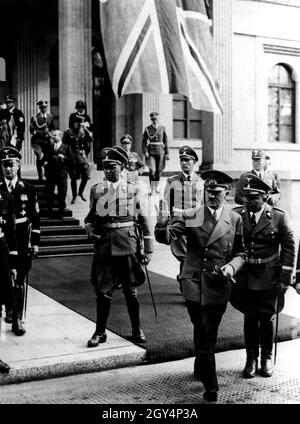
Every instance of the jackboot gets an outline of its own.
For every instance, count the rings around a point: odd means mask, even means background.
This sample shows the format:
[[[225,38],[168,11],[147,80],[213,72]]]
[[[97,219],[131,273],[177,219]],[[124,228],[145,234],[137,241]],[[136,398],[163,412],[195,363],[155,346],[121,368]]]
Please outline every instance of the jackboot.
[[[143,331],[140,327],[139,304],[137,298],[137,293],[136,289],[132,289],[125,286],[123,288],[124,296],[125,294],[126,303],[130,319],[132,328],[132,340],[138,343],[143,343],[147,340]]]
[[[24,335],[26,331],[21,320],[21,319],[17,318],[19,319],[13,321],[12,327],[12,331],[16,336],[20,336]]]
[[[274,337],[274,327],[272,317],[267,317],[260,321],[260,331],[261,353],[261,375],[264,377],[271,377],[274,371],[274,366],[272,358],[273,343]]]
[[[97,347],[101,343],[105,343],[107,338],[107,334],[105,333],[108,316],[110,311],[111,299],[107,297],[102,295],[97,295],[97,305],[96,307],[97,311],[97,315],[96,330],[92,336],[87,343],[87,347]]]
[[[257,373],[258,367],[258,363],[257,356],[252,352],[247,352],[247,358],[246,363],[244,368],[243,373],[244,378],[254,378]]]

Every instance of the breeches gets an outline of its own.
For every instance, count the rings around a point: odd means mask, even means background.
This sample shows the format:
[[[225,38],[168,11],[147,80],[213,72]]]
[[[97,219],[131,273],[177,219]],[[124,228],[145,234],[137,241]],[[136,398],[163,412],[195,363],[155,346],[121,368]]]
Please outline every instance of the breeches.
[[[160,179],[161,172],[163,171],[164,157],[163,155],[150,155],[149,160],[148,158],[149,170],[149,177],[150,181],[159,181]]]

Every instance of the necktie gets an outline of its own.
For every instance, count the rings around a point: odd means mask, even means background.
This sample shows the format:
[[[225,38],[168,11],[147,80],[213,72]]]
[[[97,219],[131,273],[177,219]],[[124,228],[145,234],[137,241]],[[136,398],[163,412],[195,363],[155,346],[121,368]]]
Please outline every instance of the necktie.
[[[253,228],[256,226],[256,220],[255,215],[253,212],[252,215],[250,219],[251,224]]]
[[[187,181],[191,182],[189,181],[191,181],[191,176],[189,174],[187,177]]]
[[[14,187],[11,180],[8,185],[8,187],[10,194],[14,189]]]
[[[214,221],[217,222],[217,214],[216,210],[214,210],[213,215]]]

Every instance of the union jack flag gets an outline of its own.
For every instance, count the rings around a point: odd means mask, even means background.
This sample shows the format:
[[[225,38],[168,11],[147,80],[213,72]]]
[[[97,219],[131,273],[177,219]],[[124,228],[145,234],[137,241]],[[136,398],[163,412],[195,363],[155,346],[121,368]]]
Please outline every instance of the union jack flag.
[[[119,97],[125,94],[150,92],[169,93],[179,93],[187,96],[194,108],[217,113],[222,112],[222,106],[213,74],[212,22],[209,17],[208,0],[100,0],[100,15],[101,29],[106,60],[108,70],[115,95]]]

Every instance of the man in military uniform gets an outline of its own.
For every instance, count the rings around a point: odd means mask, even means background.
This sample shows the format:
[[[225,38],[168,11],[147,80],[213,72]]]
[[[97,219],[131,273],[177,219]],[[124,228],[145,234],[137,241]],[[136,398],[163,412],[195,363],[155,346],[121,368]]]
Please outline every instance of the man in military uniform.
[[[293,233],[286,212],[276,207],[272,207],[267,204],[268,193],[272,188],[253,174],[249,173],[244,176],[248,184],[243,188],[244,198],[244,206],[234,210],[242,216],[244,232],[244,241],[247,254],[245,265],[236,276],[237,283],[232,293],[231,304],[244,314],[244,334],[247,358],[243,374],[245,378],[250,378],[255,376],[257,372],[259,352],[259,344],[261,348],[261,376],[270,377],[273,373],[274,368],[272,358],[274,331],[273,321],[275,314],[282,310],[284,303],[284,293],[291,283],[292,274],[295,258],[295,245]]]
[[[217,400],[218,385],[214,353],[219,324],[225,311],[230,296],[232,276],[244,265],[244,259],[242,235],[242,218],[223,204],[229,192],[227,187],[233,180],[228,174],[215,170],[203,171],[201,177],[205,180],[204,185],[207,200],[206,204],[184,211],[183,216],[170,219],[168,215],[166,201],[161,202],[166,205],[160,209],[155,234],[157,242],[168,244],[185,234],[187,238],[187,251],[181,275],[182,291],[194,329],[194,342],[196,354],[194,369],[194,375],[201,380],[205,388],[204,399],[210,402]]]
[[[6,303],[7,312],[11,307],[12,313],[12,331],[18,336],[25,334],[25,329],[22,322],[24,303],[25,280],[31,266],[31,254],[37,255],[40,234],[39,221],[39,208],[34,186],[24,182],[18,176],[18,171],[20,167],[21,155],[19,151],[12,147],[5,147],[0,150],[0,156],[3,172],[3,179],[0,184],[0,190],[9,194],[13,198],[16,220],[16,226],[17,248],[18,253],[17,260],[17,278],[11,288],[11,304]]]
[[[150,117],[152,124],[146,127],[143,136],[142,144],[143,152],[145,156],[146,160],[146,164],[149,169],[149,175],[150,185],[151,189],[158,191],[158,183],[159,183],[161,174],[165,167],[165,160],[169,159],[168,139],[167,138],[166,131],[164,126],[158,124],[158,119],[159,113],[155,112],[150,113]]]
[[[16,266],[17,256],[17,251],[16,230],[14,206],[12,198],[6,193],[0,190],[0,278],[1,282],[0,287],[0,304],[1,308],[0,319],[2,314],[2,305],[6,304],[11,294],[10,289],[11,279],[15,281],[17,276]],[[8,373],[10,369],[9,365],[0,360],[0,373]]]
[[[190,146],[182,146],[179,150],[180,165],[182,172],[167,179],[167,181],[164,193],[164,198],[167,202],[171,217],[181,213],[183,210],[191,208],[201,204],[204,189],[203,185],[203,181],[199,175],[194,172],[195,163],[198,161],[198,157],[195,151]],[[180,273],[181,273],[186,253],[186,236],[182,235],[181,237],[171,242],[171,253],[177,258],[180,263]],[[177,277],[180,284],[180,274]]]
[[[22,145],[24,139],[25,127],[25,120],[22,111],[15,106],[17,99],[12,96],[7,96],[6,99],[7,109],[10,114],[10,119],[8,123],[9,128],[10,132],[10,144],[16,147],[17,151],[21,151]]]
[[[265,161],[263,177],[263,181],[267,183],[268,185],[272,187],[272,190],[270,194],[269,193],[268,204],[269,204],[273,206],[278,206],[279,202],[281,198],[280,184],[280,180],[278,174],[274,172],[270,169],[271,161],[271,160],[270,156],[266,155],[265,157]]]
[[[65,144],[70,146],[71,150],[71,164],[69,173],[71,180],[72,199],[71,203],[73,204],[76,202],[77,192],[83,201],[88,200],[84,197],[83,193],[90,175],[90,166],[87,158],[91,148],[92,139],[89,131],[87,131],[80,118],[75,118],[73,122],[73,126],[64,132],[62,142]],[[77,180],[81,178],[81,180],[78,191],[77,190]]]
[[[277,205],[280,199],[280,186],[279,179],[274,176],[276,175],[270,172],[271,171],[266,171],[265,167],[266,165],[265,153],[261,150],[252,150],[252,163],[253,167],[251,171],[248,172],[241,175],[238,181],[236,186],[235,197],[235,202],[238,204],[243,205],[243,195],[244,197],[243,187],[248,184],[244,177],[250,172],[251,174],[255,175],[261,179],[267,184],[271,186],[271,191],[268,198],[268,204],[273,205],[271,206]]]
[[[44,151],[50,143],[50,139],[51,133],[55,128],[54,119],[53,115],[52,115],[47,112],[48,106],[48,101],[44,100],[40,100],[37,104],[40,110],[36,115],[32,116],[30,124],[31,142],[32,147],[34,151],[36,158],[36,164],[39,181],[45,179],[43,165],[43,159],[42,161]]]
[[[64,214],[64,210],[66,206],[66,199],[68,184],[68,174],[72,157],[71,146],[62,143],[62,132],[59,130],[54,130],[51,139],[51,143],[45,152],[43,159],[43,164],[45,168],[47,203],[49,215],[52,215],[52,212],[54,204],[54,196],[55,188],[57,185],[58,208],[58,219],[63,219]]]
[[[106,179],[91,188],[90,201],[90,211],[85,219],[86,230],[90,238],[94,243],[94,255],[92,267],[92,281],[97,297],[97,319],[95,332],[88,342],[88,347],[94,347],[106,341],[106,325],[109,314],[113,291],[118,285],[122,284],[131,323],[133,341],[140,343],[145,342],[145,336],[140,326],[139,305],[137,298],[137,287],[145,281],[145,275],[140,262],[147,263],[151,260],[153,244],[148,217],[148,211],[146,200],[141,196],[137,185],[121,178],[121,173],[127,162],[126,152],[122,153],[119,147],[104,148],[101,153],[103,166]],[[142,236],[144,240],[144,250],[139,248]]]
[[[132,141],[133,143],[132,137],[128,134],[126,134],[120,138],[120,143],[122,147],[126,152],[128,156],[128,161],[126,167],[127,173],[127,177],[128,181],[134,182],[137,183],[139,182],[139,176],[143,171],[145,165],[141,158],[139,157],[138,153],[131,151]]]
[[[76,112],[70,114],[69,121],[69,128],[73,128],[74,122],[79,119],[82,124],[83,124],[85,128],[89,133],[89,134],[92,139],[92,124],[90,116],[86,113],[86,103],[81,100],[77,100],[75,106]]]

